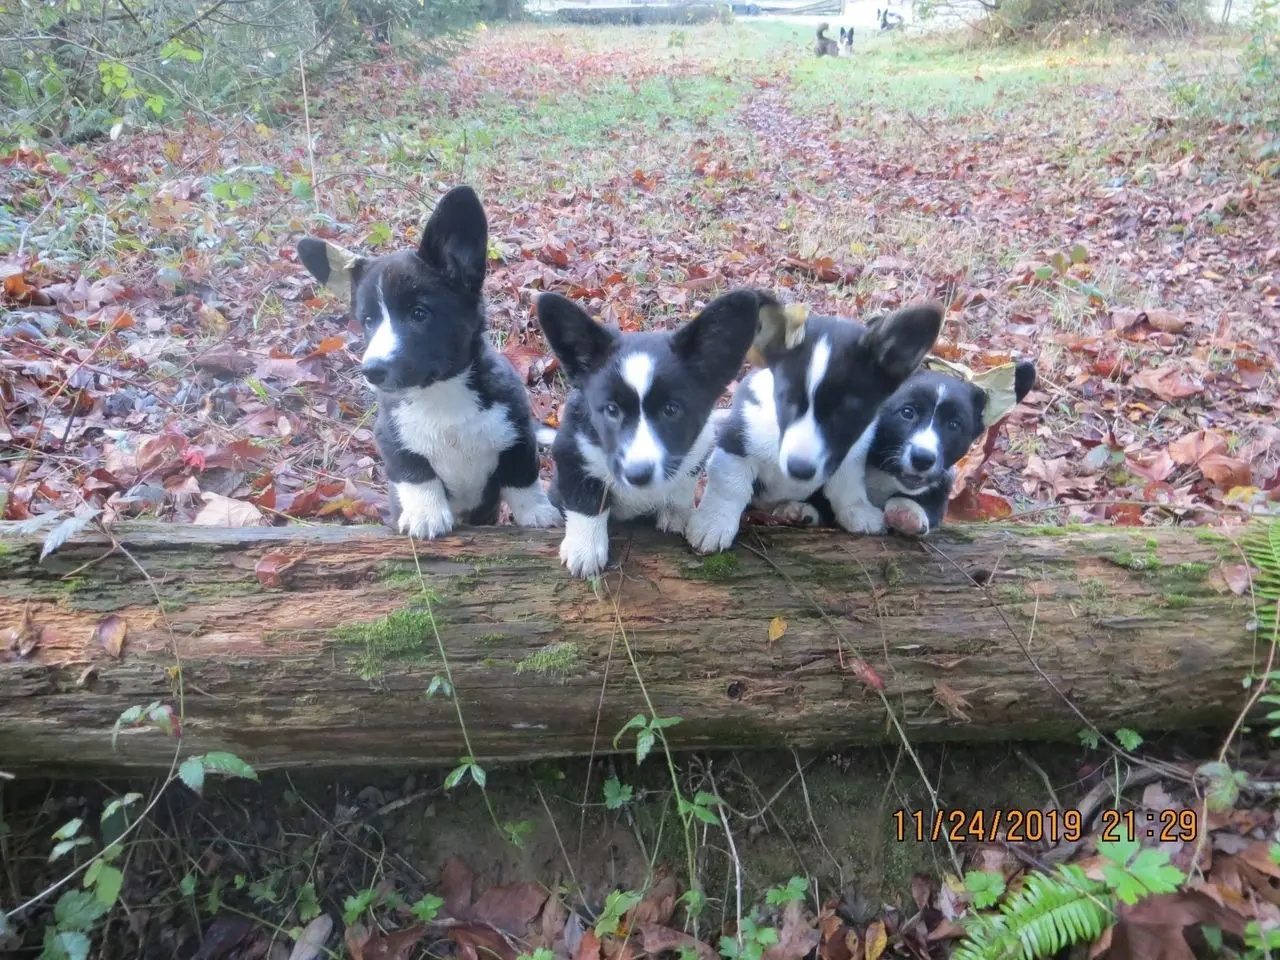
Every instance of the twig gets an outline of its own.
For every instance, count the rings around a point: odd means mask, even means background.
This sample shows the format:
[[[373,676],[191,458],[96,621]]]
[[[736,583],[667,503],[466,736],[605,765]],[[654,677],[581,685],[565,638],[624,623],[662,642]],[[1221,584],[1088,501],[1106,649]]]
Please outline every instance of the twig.
[[[739,955],[742,955],[743,883],[741,864],[726,814],[721,804],[717,808],[729,847],[735,875],[736,897],[736,915],[735,934],[737,942]]]
[[[313,196],[313,200],[318,211],[320,205],[320,197],[318,192],[312,134],[309,113],[309,102],[303,54],[300,49],[298,53],[304,109],[305,127]]]
[[[835,865],[841,889],[843,890],[845,885],[842,867],[828,847],[817,824],[814,816],[811,802],[798,753],[792,747],[792,752],[800,782],[808,819],[818,842],[829,859]]]

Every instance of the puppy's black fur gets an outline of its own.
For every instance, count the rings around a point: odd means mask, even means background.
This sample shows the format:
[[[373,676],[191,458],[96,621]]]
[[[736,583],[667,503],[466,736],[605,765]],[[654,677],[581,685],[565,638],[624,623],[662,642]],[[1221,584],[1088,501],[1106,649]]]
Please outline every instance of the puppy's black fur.
[[[873,503],[891,515],[904,510],[903,516],[913,521],[904,532],[922,535],[942,525],[955,477],[954,467],[986,430],[987,395],[982,389],[959,378],[923,369],[906,381],[880,408],[867,461],[867,489]],[[1033,362],[1021,361],[1015,367],[1015,400],[1021,402],[1035,385],[1036,371]],[[831,522],[830,505],[812,500],[825,522]],[[889,527],[899,529],[892,521]]]
[[[825,55],[834,56],[838,56],[839,52],[839,47],[836,41],[825,36],[825,31],[830,28],[828,22],[821,22],[816,29],[815,54],[820,57]]]
[[[752,290],[739,290],[717,297],[697,317],[673,332],[622,333],[596,322],[571,300],[548,292],[537,303],[538,319],[549,344],[560,360],[573,388],[564,408],[553,449],[556,470],[552,488],[552,499],[566,511],[566,532],[560,556],[574,576],[596,576],[607,561],[607,525],[610,515],[620,520],[654,517],[660,530],[683,533],[694,506],[695,483],[716,434],[709,420],[714,404],[740,368],[755,332],[761,298]]]
[[[738,387],[732,408],[720,427],[717,446],[707,466],[708,484],[687,532],[690,544],[701,553],[726,549],[736,535],[742,510],[751,502],[764,509],[802,501],[821,489],[836,504],[840,525],[851,532],[882,532],[885,518],[866,497],[863,461],[870,440],[864,438],[880,404],[912,374],[937,337],[943,316],[936,306],[908,308],[863,324],[841,318],[810,315],[805,322],[803,341],[792,347],[763,350],[766,366],[752,371]]]
[[[365,331],[367,344],[361,371],[379,393],[375,436],[389,484],[392,525],[420,537],[435,537],[451,531],[456,516],[480,525],[496,523],[500,499],[506,499],[517,524],[551,526],[560,519],[539,483],[535,427],[527,394],[511,363],[488,343],[482,296],[487,254],[487,218],[473,189],[459,185],[441,199],[426,225],[417,251],[404,250],[373,259],[358,257],[337,267],[350,280],[353,313]],[[333,282],[335,266],[324,241],[308,237],[298,244],[299,258],[320,282]]]

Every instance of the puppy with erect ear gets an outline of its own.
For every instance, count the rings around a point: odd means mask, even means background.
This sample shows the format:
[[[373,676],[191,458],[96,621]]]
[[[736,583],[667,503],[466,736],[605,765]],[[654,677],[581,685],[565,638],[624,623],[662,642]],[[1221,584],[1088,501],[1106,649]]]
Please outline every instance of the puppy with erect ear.
[[[538,322],[573,387],[564,407],[553,451],[555,466],[552,499],[565,510],[566,530],[559,557],[575,577],[598,576],[608,561],[608,520],[653,517],[660,530],[683,533],[694,508],[695,483],[714,442],[713,406],[740,368],[757,330],[761,297],[753,290],[737,290],[716,298],[693,320],[672,332],[623,333],[598,323],[571,300],[548,292],[537,300]]]
[[[508,359],[488,342],[482,293],[488,249],[487,217],[472,188],[458,185],[442,197],[424,228],[419,248],[367,259],[326,240],[308,237],[298,243],[299,259],[319,282],[350,300],[352,313],[364,329],[366,340],[361,372],[377,392],[378,407],[374,433],[389,485],[392,527],[428,540],[449,533],[457,522],[496,524],[501,500],[506,500],[516,524],[537,527],[557,526],[562,519],[538,480],[539,464],[532,411],[524,386]]]
[[[884,509],[888,526],[897,533],[922,537],[942,524],[955,477],[955,466],[979,438],[1029,394],[1036,381],[1036,367],[1031,361],[1004,364],[976,376],[962,366],[932,357],[883,404],[877,417],[867,463],[867,487],[873,503]]]
[[[840,526],[853,533],[878,533],[886,530],[883,511],[870,502],[865,485],[865,460],[870,438],[866,435],[880,405],[914,372],[939,335],[942,311],[935,305],[908,308],[864,324],[840,318],[808,315],[802,310],[776,307],[776,303],[764,305],[756,353],[767,365],[753,371],[740,383],[707,468],[708,483],[687,532],[690,544],[701,553],[726,549],[737,535],[742,511],[750,504],[768,511],[806,507],[804,502],[820,490],[826,494]]]

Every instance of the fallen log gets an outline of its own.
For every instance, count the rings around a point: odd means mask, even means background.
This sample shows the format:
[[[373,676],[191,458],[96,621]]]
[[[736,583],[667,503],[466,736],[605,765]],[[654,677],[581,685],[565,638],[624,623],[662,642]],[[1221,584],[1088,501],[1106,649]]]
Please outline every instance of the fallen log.
[[[156,701],[182,708],[183,753],[229,750],[259,767],[455,762],[466,752],[453,704],[445,694],[425,695],[434,677],[446,677],[431,624],[438,627],[472,745],[482,759],[522,759],[609,751],[626,720],[647,711],[637,672],[658,714],[682,718],[665,732],[677,748],[849,745],[893,740],[886,701],[912,741],[1074,737],[1086,718],[1101,729],[1163,730],[1225,724],[1241,705],[1241,679],[1254,661],[1251,602],[1227,589],[1220,568],[1240,561],[1226,539],[1194,530],[1036,529],[974,525],[943,530],[928,546],[892,538],[854,538],[836,532],[757,528],[728,554],[698,559],[678,538],[643,529],[615,529],[611,557],[622,563],[595,586],[569,579],[557,561],[558,533],[504,527],[467,529],[417,546],[378,527],[213,528],[132,524],[116,528],[117,548],[100,533],[78,536],[40,563],[41,538],[0,536],[0,630],[12,628],[14,644],[0,662],[0,762],[5,769],[79,767],[168,768],[175,741],[145,726],[112,732],[122,711]]]

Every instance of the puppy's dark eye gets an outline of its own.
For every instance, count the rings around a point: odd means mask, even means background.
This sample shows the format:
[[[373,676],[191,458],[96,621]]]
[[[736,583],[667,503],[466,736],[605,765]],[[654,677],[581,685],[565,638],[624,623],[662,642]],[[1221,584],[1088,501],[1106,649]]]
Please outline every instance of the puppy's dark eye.
[[[912,406],[905,406],[900,411],[900,416],[905,420],[909,421],[914,419],[916,415],[916,412]]]
[[[606,417],[611,419],[615,419],[619,417],[621,413],[619,405],[614,402],[609,402],[604,406],[603,411]]]
[[[670,401],[663,407],[662,412],[663,416],[669,418],[676,418],[681,412],[681,407],[676,401]]]
[[[961,428],[961,423],[957,420],[954,419],[947,421],[946,426],[949,430],[958,432]]]
[[[418,305],[413,308],[410,314],[410,319],[415,322],[421,323],[426,321],[430,315],[430,311],[422,305]]]

